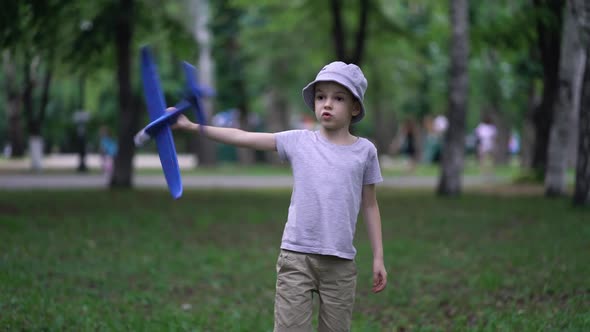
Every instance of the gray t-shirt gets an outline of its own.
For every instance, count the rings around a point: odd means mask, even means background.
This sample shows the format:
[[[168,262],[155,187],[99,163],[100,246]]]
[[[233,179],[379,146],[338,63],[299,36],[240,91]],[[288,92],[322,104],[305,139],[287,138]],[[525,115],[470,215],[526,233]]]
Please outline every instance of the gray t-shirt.
[[[353,243],[357,219],[360,208],[363,185],[378,183],[382,181],[376,148],[368,139],[360,138],[351,145],[337,145],[330,142],[317,131],[301,130],[290,130],[275,134],[278,153],[282,160],[290,161],[293,173],[294,183],[288,215],[280,248],[300,252],[335,256],[347,259],[354,259],[356,252]]]

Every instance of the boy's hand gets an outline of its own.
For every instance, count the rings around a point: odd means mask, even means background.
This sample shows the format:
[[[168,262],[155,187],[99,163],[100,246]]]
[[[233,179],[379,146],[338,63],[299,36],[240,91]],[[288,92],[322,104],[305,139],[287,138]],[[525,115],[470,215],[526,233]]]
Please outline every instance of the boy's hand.
[[[193,123],[183,114],[179,114],[177,118],[175,123],[171,126],[172,129],[176,129],[189,130],[193,125]],[[174,107],[170,107],[166,109],[166,112],[171,112],[176,110],[176,108]]]
[[[375,293],[381,292],[386,287],[387,281],[387,272],[384,266],[383,259],[376,259],[373,263],[373,284],[372,291]]]

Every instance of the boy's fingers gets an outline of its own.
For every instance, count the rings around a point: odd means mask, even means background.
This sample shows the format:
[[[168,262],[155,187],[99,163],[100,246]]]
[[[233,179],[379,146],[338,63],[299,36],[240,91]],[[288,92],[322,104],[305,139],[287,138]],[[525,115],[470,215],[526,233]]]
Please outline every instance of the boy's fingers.
[[[174,107],[168,107],[166,110],[166,112],[171,112],[177,109]]]
[[[385,288],[386,284],[386,280],[385,276],[380,273],[376,273],[374,276],[373,287],[373,292],[376,293],[380,292],[381,291]]]
[[[373,292],[376,293],[381,292],[385,287],[386,286],[382,283],[380,283],[374,287],[373,288]]]

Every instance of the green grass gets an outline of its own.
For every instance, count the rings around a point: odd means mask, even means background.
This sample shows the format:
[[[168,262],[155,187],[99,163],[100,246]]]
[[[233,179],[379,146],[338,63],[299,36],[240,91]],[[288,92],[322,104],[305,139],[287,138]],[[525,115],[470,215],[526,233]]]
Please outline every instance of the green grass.
[[[289,200],[289,191],[187,191],[179,201],[173,201],[165,191],[66,191],[0,192],[0,331],[272,331],[275,272],[275,263]],[[440,199],[428,192],[379,190],[379,198],[383,223],[385,255],[390,284],[382,294],[371,294],[371,253],[364,226],[360,220],[357,236],[359,278],[352,331],[590,331],[590,211],[572,208],[568,200],[549,200],[531,195],[522,196],[469,193],[458,199]]]

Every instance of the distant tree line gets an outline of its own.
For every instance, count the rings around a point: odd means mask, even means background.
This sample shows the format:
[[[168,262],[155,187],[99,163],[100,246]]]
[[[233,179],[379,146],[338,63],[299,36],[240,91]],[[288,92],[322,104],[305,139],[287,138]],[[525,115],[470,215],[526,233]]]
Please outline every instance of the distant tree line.
[[[114,127],[119,144],[111,187],[132,187],[133,135],[147,121],[136,62],[140,45],[151,44],[155,50],[167,99],[172,104],[182,91],[177,62],[185,59],[199,64],[201,79],[215,88],[217,97],[207,102],[208,118],[231,107],[239,111],[239,127],[254,131],[251,119],[258,116],[266,130],[275,131],[291,128],[294,120],[307,114],[300,100],[300,89],[327,61],[338,60],[360,64],[369,79],[367,119],[352,130],[374,140],[381,154],[386,152],[403,119],[445,115],[449,120],[449,129],[445,135],[438,192],[443,195],[461,194],[464,162],[465,137],[484,114],[491,116],[499,129],[497,162],[508,162],[507,141],[514,130],[522,136],[521,165],[545,183],[547,196],[564,196],[567,192],[566,171],[573,166],[576,170],[574,202],[587,205],[590,191],[588,101],[588,5],[585,0],[475,1],[458,0],[440,1],[331,0],[327,1],[228,1],[186,0],[164,4],[150,0],[102,0],[90,2],[75,0],[28,0],[5,3],[0,20],[0,45],[2,49],[1,97],[0,139],[11,147],[13,157],[23,157],[32,138],[41,138],[47,145],[75,149],[76,127],[72,119],[74,111],[89,110],[88,132],[93,134],[102,123]],[[186,150],[194,151],[203,165],[216,165],[213,143],[178,135]],[[252,151],[238,151],[240,163],[251,163],[257,160]]]

